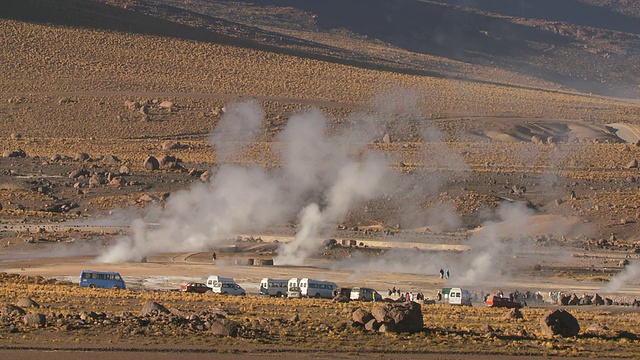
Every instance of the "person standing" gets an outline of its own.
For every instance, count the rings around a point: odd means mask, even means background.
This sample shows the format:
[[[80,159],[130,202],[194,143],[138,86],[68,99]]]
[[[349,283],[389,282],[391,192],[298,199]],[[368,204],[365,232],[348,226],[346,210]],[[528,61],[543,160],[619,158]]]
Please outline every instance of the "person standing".
[[[215,264],[217,257],[216,252],[213,252],[212,257],[212,263]]]
[[[448,280],[450,276],[450,272],[449,269],[447,269],[445,275]]]
[[[442,269],[440,269],[439,273],[440,279],[443,279],[444,277],[444,270]]]

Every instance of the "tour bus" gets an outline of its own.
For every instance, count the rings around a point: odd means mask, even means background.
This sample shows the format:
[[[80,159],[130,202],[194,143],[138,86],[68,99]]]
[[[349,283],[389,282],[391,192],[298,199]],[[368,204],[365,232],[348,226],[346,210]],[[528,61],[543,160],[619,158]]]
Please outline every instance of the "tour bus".
[[[126,289],[125,283],[120,274],[116,272],[109,272],[88,270],[84,270],[81,272],[79,286],[83,287],[98,288],[123,289]]]
[[[451,288],[449,295],[449,304],[454,305],[463,305],[472,306],[472,302],[470,293],[468,290],[464,290],[460,288]]]
[[[336,284],[332,282],[320,281],[307,278],[302,278],[299,283],[300,293],[302,297],[328,298],[329,299],[333,298],[334,294],[334,290],[338,287]]]
[[[288,281],[287,293],[287,297],[290,298],[299,298],[301,297],[301,293],[299,285],[299,279],[297,278],[293,278]]]
[[[230,283],[235,284],[235,282],[233,278],[226,278],[218,276],[209,276],[207,280],[206,284],[208,287],[213,288],[216,283]]]
[[[280,297],[284,296],[288,291],[288,280],[284,279],[279,279],[265,278],[260,281],[260,295],[266,295]]]

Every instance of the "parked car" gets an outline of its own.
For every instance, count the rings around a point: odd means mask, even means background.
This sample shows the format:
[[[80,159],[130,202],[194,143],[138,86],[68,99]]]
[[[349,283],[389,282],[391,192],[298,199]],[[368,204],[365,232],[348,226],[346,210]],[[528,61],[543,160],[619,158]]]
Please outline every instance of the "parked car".
[[[181,286],[180,290],[183,292],[206,293],[205,292],[212,290],[204,283],[199,283],[191,282]]]
[[[350,292],[350,300],[369,301],[382,301],[382,296],[375,290],[370,288],[360,287],[353,287]]]
[[[523,304],[519,302],[511,300],[512,299],[504,297],[496,296],[489,296],[486,301],[487,306],[492,307],[518,308],[522,308]]]
[[[301,298],[301,291],[300,287],[296,286],[292,286],[288,288],[287,295],[288,298]]]
[[[242,296],[246,295],[246,291],[239,285],[235,283],[218,282],[214,284],[212,289],[213,293],[227,294],[234,295],[242,295]]]

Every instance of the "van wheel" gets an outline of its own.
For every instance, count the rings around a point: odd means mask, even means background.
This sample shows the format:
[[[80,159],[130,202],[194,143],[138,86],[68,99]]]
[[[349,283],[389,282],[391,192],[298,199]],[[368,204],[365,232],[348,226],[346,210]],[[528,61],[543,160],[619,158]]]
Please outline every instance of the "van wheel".
[[[246,293],[242,293],[239,295],[244,296],[246,295]]]
[[[282,294],[279,290],[276,295],[276,297],[282,297]]]
[[[94,284],[90,284],[89,287],[89,288],[93,288],[92,289],[96,287]]]
[[[112,288],[112,289],[117,290],[119,290],[120,289],[118,285],[114,285]]]
[[[228,293],[226,292],[222,292],[223,295],[226,295]]]
[[[321,295],[318,293],[316,293],[315,296],[315,298],[319,299],[320,297],[321,299]]]

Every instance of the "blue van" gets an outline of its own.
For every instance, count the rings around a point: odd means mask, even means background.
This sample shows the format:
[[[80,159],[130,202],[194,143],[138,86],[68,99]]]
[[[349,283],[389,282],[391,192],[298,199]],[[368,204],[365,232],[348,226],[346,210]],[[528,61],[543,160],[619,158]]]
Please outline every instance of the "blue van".
[[[88,270],[84,270],[81,272],[79,286],[83,287],[98,288],[121,289],[125,289],[125,283],[120,274],[116,272],[108,272]]]

